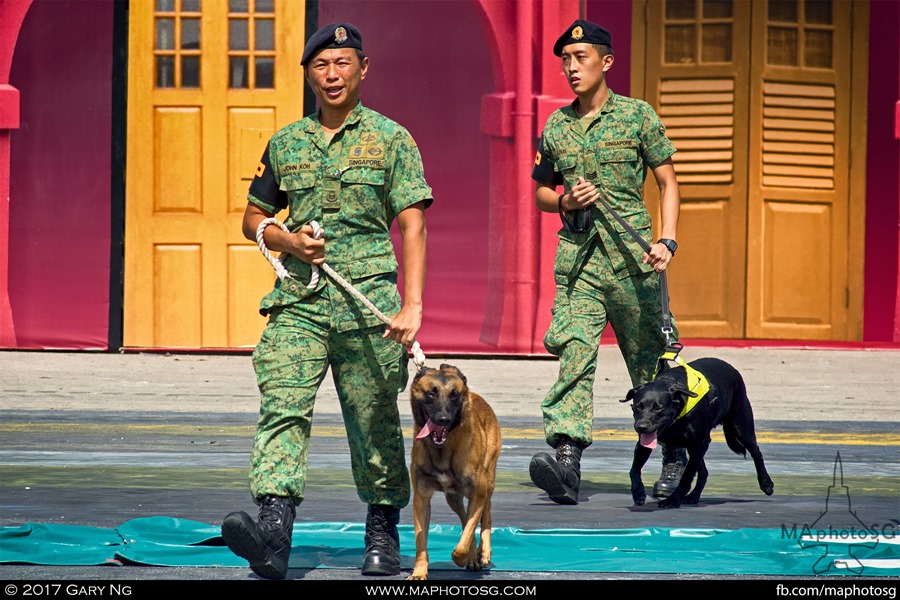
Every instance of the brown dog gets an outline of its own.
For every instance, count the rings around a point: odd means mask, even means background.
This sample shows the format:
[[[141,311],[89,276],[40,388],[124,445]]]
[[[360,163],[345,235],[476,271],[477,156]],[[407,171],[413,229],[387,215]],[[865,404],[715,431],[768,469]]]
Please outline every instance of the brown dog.
[[[470,571],[478,571],[491,563],[491,499],[495,484],[496,467],[501,448],[500,426],[494,412],[482,397],[469,390],[466,377],[454,366],[442,364],[439,369],[422,368],[411,384],[411,401],[415,438],[412,448],[410,469],[413,497],[416,555],[414,571],[407,579],[420,580],[427,579],[429,560],[427,550],[427,541],[431,512],[431,497],[435,491],[442,491],[448,504],[460,519],[463,530],[459,541],[452,554],[453,563]],[[480,521],[481,528],[480,543],[476,551],[475,531]]]

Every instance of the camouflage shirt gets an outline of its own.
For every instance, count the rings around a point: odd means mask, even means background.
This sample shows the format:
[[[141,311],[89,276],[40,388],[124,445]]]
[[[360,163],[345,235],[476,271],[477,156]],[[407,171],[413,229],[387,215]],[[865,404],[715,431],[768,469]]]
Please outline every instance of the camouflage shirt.
[[[649,243],[651,239],[651,219],[641,195],[648,168],[655,167],[675,153],[675,148],[665,134],[665,128],[653,108],[644,101],[615,94],[610,90],[608,99],[585,129],[573,103],[554,111],[547,120],[535,160],[532,179],[550,185],[562,185],[566,193],[583,177],[594,184],[603,197],[617,213]],[[576,273],[590,243],[598,236],[612,262],[615,275],[620,278],[652,270],[652,266],[641,264],[643,250],[599,202],[591,210],[594,227],[585,233],[573,233],[564,228],[559,232],[560,242],[557,253],[555,272],[557,283],[564,284]]]
[[[319,122],[317,113],[290,124],[273,135],[269,141],[249,191],[248,200],[273,215],[284,209],[289,211],[284,223],[292,232],[314,220],[322,226],[326,243],[326,262],[388,316],[400,310],[399,291],[396,286],[398,266],[390,233],[391,224],[401,211],[420,201],[425,201],[426,209],[432,202],[432,191],[425,180],[421,157],[414,139],[404,127],[359,103],[329,142]],[[259,311],[265,315],[270,308],[295,303],[329,285],[327,275],[322,271],[317,290],[306,289],[311,273],[310,265],[290,255],[285,264],[293,279],[280,280],[273,291],[263,298]],[[339,332],[381,324],[378,318],[342,289],[331,294],[334,323]]]

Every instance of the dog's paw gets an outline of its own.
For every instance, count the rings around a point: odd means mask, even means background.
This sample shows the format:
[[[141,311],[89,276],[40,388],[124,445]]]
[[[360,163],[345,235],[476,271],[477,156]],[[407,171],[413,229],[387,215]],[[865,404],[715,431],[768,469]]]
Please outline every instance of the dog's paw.
[[[635,505],[640,506],[644,505],[646,498],[646,492],[644,486],[640,483],[638,484],[634,484],[631,489],[632,497]]]
[[[673,493],[668,497],[658,502],[658,508],[679,508],[682,502],[681,494]]]
[[[476,571],[481,569],[481,566],[478,561],[476,552],[469,550],[465,550],[455,549],[452,554],[452,560],[456,565],[469,571]]]
[[[411,575],[406,578],[408,580],[427,580],[427,571],[423,572],[414,571]]]
[[[478,563],[483,570],[489,568],[492,559],[490,550],[486,553],[479,547],[478,554]]]
[[[774,492],[774,483],[770,478],[766,478],[764,481],[760,482],[760,488],[767,496],[771,496]]]
[[[699,503],[699,495],[690,494],[681,500],[681,504],[691,505],[695,505]]]

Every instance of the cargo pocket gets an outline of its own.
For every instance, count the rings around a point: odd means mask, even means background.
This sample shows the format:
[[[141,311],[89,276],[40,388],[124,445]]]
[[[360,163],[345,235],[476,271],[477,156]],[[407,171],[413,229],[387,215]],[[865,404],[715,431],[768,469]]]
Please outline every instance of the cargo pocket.
[[[556,285],[566,285],[574,274],[579,264],[580,252],[588,236],[587,233],[575,233],[563,230],[558,233],[559,242],[554,262],[554,277]]]
[[[397,260],[392,256],[357,260],[343,267],[352,286],[384,315],[389,318],[400,309],[400,295],[397,286]],[[384,324],[367,306],[356,297],[351,300],[355,315],[350,317],[355,320],[362,320],[367,328]],[[352,327],[351,323],[341,322],[338,326],[338,330],[342,331]]]
[[[616,243],[618,251],[615,255],[610,256],[616,278],[620,279],[652,271],[654,267],[641,261],[645,250],[618,220],[612,219],[612,225],[618,236]],[[649,214],[643,211],[627,215],[622,215],[623,219],[631,226],[635,233],[649,245],[652,244],[652,229]]]
[[[550,326],[544,336],[543,343],[546,350],[551,354],[555,356],[559,356],[566,341],[565,335],[570,328],[570,323],[569,302],[566,288],[558,286],[551,311],[552,315]]]

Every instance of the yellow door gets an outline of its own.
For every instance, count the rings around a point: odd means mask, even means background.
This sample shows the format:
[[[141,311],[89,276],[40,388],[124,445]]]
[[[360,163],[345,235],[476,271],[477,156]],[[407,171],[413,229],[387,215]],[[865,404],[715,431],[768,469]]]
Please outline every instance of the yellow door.
[[[754,338],[841,340],[850,339],[848,267],[862,271],[862,256],[849,257],[849,235],[851,108],[853,97],[853,71],[860,65],[852,60],[853,18],[851,1],[824,1],[770,2],[755,5],[753,17],[752,86],[750,118],[750,192],[748,205],[747,336]]]
[[[669,276],[672,309],[684,337],[737,337],[787,339],[858,339],[861,334],[861,295],[854,301],[850,289],[854,271],[862,272],[862,252],[852,252],[862,238],[861,220],[850,215],[851,181],[862,178],[858,158],[851,160],[852,128],[864,132],[865,117],[850,120],[851,106],[865,99],[863,33],[851,2],[822,0],[749,1],[745,0],[668,0],[635,3],[646,32],[635,31],[637,52],[634,69],[637,92],[656,107],[678,151],[674,157],[683,201],[678,235],[679,251]],[[651,176],[646,187],[648,205],[658,212],[658,196]]]
[[[241,225],[247,191],[268,138],[276,130],[303,115],[303,81],[299,64],[304,44],[305,1],[298,0],[132,0],[129,17],[129,55],[124,306],[123,339],[125,347],[239,348],[255,344],[265,323],[257,310],[259,300],[272,286],[275,274],[255,244],[242,238]]]
[[[677,150],[674,158],[683,203],[677,238],[680,245],[668,276],[672,309],[681,335],[696,337],[740,337],[744,335],[745,260],[747,193],[747,115],[749,99],[749,65],[741,59],[750,43],[748,26],[750,6],[747,2],[649,2],[646,8],[648,54],[645,99],[655,106]],[[658,213],[658,190],[651,174],[647,183],[647,202]]]

